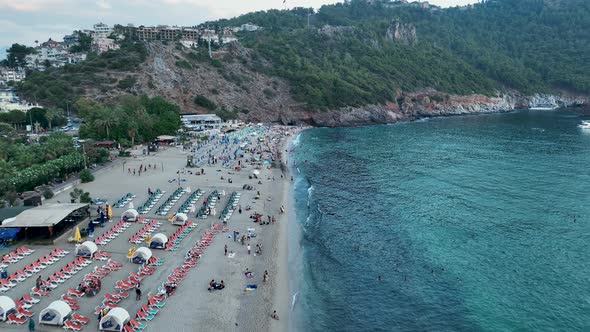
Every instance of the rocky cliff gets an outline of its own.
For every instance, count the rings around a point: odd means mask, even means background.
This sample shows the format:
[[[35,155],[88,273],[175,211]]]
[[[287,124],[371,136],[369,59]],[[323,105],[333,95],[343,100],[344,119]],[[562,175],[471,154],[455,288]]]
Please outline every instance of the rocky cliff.
[[[406,24],[394,18],[391,22],[386,32],[386,38],[392,41],[400,42],[406,44],[412,45],[416,42],[417,38],[416,31],[416,27],[412,24]]]
[[[330,110],[309,110],[304,103],[298,103],[293,99],[288,82],[279,78],[263,74],[261,68],[252,69],[252,51],[235,44],[230,44],[214,54],[215,61],[198,57],[196,51],[172,45],[151,43],[147,45],[150,55],[138,72],[123,74],[134,78],[135,84],[127,90],[122,90],[115,87],[106,91],[98,89],[87,89],[87,97],[104,101],[115,100],[118,96],[128,93],[161,96],[180,106],[184,113],[210,113],[214,111],[197,106],[194,102],[194,96],[201,95],[213,101],[218,107],[235,112],[241,119],[256,122],[272,122],[286,124],[306,124],[318,126],[348,126],[389,123],[438,116],[512,111],[516,108],[522,108],[535,103],[557,103],[561,106],[589,104],[589,98],[568,94],[523,96],[515,92],[493,97],[481,95],[462,96],[445,94],[432,89],[411,92],[397,91],[395,100],[382,105],[368,105],[360,107],[348,107]],[[393,23],[392,37],[411,41],[412,30]],[[330,34],[351,33],[353,28],[342,29],[329,27],[324,29],[323,33]],[[258,65],[270,68],[271,64],[258,60]],[[114,78],[114,73],[107,72],[103,74]],[[394,32],[401,29],[407,32]]]

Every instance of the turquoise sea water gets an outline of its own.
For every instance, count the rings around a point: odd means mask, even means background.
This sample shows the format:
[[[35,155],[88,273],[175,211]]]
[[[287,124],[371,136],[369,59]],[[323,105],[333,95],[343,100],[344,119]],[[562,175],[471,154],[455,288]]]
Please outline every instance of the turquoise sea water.
[[[293,310],[294,329],[308,331],[590,331],[590,133],[577,128],[581,120],[569,112],[523,112],[444,118],[385,126],[331,129],[325,128],[307,130],[298,138],[291,158],[296,174],[295,197],[296,213],[302,239],[296,243],[298,255],[291,263],[297,278],[292,288],[297,294]]]

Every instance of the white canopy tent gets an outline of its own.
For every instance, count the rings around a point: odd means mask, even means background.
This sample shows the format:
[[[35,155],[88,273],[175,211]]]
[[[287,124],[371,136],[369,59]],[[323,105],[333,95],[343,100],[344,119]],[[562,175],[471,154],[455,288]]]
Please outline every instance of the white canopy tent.
[[[130,259],[133,263],[143,264],[144,263],[151,258],[152,254],[151,250],[149,248],[145,247],[140,247],[133,253]]]
[[[85,241],[85,242],[76,247],[76,256],[81,256],[91,258],[98,249],[96,244],[94,242],[90,241]]]
[[[6,296],[0,296],[0,320],[5,321],[6,321],[8,315],[12,312],[16,311],[16,305],[15,303],[10,297]]]
[[[177,213],[173,218],[173,219],[172,223],[175,225],[183,225],[187,222],[188,218],[188,216],[184,213]]]
[[[139,214],[136,209],[129,209],[123,213],[121,217],[122,220],[133,222],[133,221],[137,221]]]
[[[125,324],[130,320],[130,316],[128,312],[124,309],[119,307],[115,307],[108,312],[100,321],[99,326],[99,330],[104,331],[123,331]]]
[[[168,241],[168,239],[166,235],[162,233],[157,233],[152,237],[150,242],[149,245],[151,249],[164,249]]]
[[[71,315],[72,311],[70,307],[66,302],[59,300],[53,302],[46,308],[41,311],[39,315],[39,323],[49,325],[63,325],[65,320]]]

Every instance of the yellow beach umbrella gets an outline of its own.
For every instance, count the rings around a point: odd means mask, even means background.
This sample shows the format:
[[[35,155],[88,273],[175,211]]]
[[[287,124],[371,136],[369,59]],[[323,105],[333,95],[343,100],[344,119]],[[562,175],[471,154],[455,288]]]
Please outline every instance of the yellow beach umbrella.
[[[77,225],[76,227],[74,237],[74,241],[77,242],[81,242],[82,239],[79,227]]]

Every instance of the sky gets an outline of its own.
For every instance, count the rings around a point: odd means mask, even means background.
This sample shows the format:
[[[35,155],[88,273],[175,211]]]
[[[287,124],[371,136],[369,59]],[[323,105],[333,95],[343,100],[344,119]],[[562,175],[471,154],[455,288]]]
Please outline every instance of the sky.
[[[49,38],[60,40],[66,34],[79,29],[91,28],[94,23],[103,22],[110,25],[132,23],[136,25],[197,25],[205,21],[223,18],[229,18],[253,11],[275,8],[308,7],[318,8],[322,5],[341,2],[336,0],[287,0],[285,5],[282,0],[0,0],[0,59],[3,58],[1,49],[15,43],[34,45],[34,40],[45,41]],[[473,3],[478,0],[430,0],[430,3],[445,7]]]

